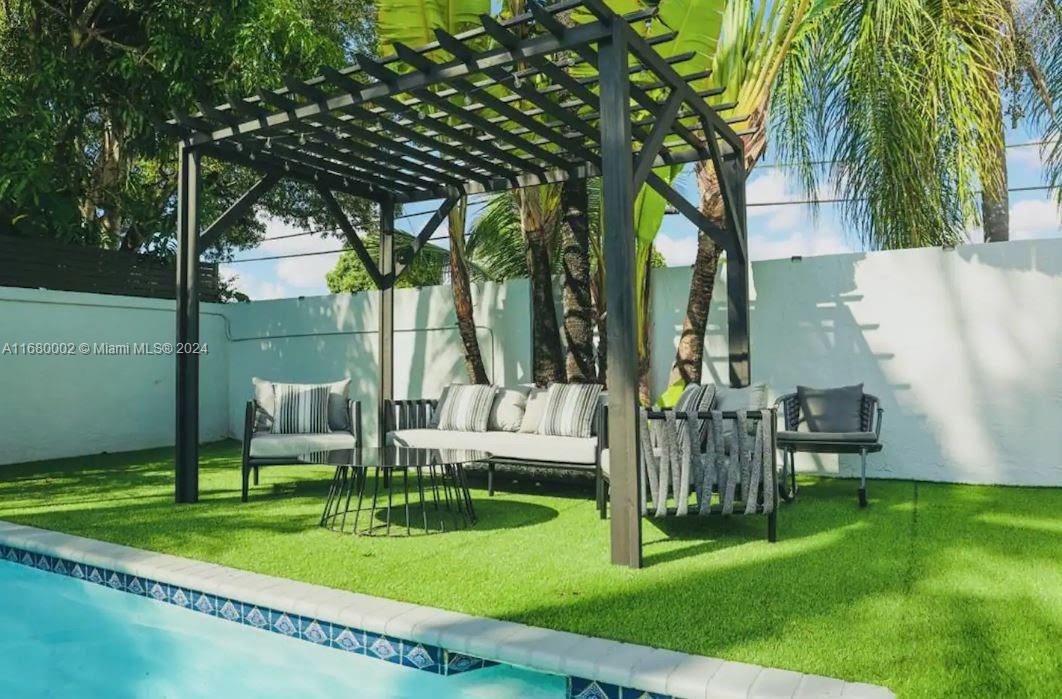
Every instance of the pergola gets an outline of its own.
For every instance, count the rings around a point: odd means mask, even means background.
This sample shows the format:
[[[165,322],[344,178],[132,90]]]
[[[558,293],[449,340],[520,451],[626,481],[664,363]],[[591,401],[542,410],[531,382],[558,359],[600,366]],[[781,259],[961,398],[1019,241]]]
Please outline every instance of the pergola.
[[[398,44],[387,58],[358,56],[356,65],[304,81],[285,79],[285,87],[177,117],[171,124],[180,136],[179,160],[177,343],[195,343],[199,339],[198,256],[282,178],[314,187],[379,289],[380,425],[386,400],[393,399],[393,287],[461,196],[591,177],[602,176],[604,266],[606,271],[611,502],[612,562],[636,567],[641,565],[641,499],[638,464],[634,201],[642,185],[648,185],[726,251],[730,382],[739,387],[749,382],[748,264],[745,229],[745,172],[742,140],[730,125],[743,120],[719,116],[732,105],[709,106],[705,98],[715,93],[693,87],[708,71],[682,75],[678,70],[695,56],[666,51],[676,34],[645,31],[652,9],[619,16],[600,0],[577,0],[546,6],[531,2],[529,13],[500,22],[484,15],[482,26],[456,36],[436,30],[436,42],[416,49]],[[186,352],[177,356],[176,409],[176,502],[192,503],[198,499],[198,355]],[[262,178],[213,223],[199,229],[200,159],[205,156],[261,172]],[[710,160],[719,182],[726,212],[726,226],[715,225],[653,170],[658,167]],[[338,192],[378,202],[380,215],[379,265],[375,262],[335,199]],[[395,204],[442,199],[441,205],[416,238],[408,254],[396,256],[394,246]]]

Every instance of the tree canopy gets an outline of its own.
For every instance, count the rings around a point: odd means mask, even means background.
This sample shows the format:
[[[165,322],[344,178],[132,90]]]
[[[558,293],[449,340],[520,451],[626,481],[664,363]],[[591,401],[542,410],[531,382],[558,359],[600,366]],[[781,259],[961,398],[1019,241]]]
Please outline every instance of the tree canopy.
[[[312,75],[322,66],[349,64],[353,50],[375,46],[372,5],[368,0],[254,0],[232,3],[194,3],[160,0],[7,0],[0,9],[0,172],[0,230],[25,235],[40,235],[97,246],[169,254],[175,229],[176,142],[163,125],[174,111],[194,109],[196,103],[217,103],[267,87],[276,87],[285,74]],[[202,219],[207,222],[238,196],[257,175],[205,159]],[[300,224],[323,219],[321,206],[302,187],[284,183],[262,202],[266,211]],[[233,228],[212,255],[255,244],[263,234],[261,223],[251,219]],[[367,219],[369,205],[343,200],[356,219]]]
[[[418,252],[410,269],[397,281],[396,288],[416,288],[443,284],[443,271],[448,259],[448,251],[429,244]],[[326,282],[331,293],[347,293],[374,290],[376,287],[361,261],[353,251],[346,251],[341,255],[332,271],[326,273]],[[395,232],[395,251],[396,261],[408,256],[408,250],[413,241],[413,236],[402,232]],[[374,231],[362,238],[374,262],[379,262],[379,233]]]

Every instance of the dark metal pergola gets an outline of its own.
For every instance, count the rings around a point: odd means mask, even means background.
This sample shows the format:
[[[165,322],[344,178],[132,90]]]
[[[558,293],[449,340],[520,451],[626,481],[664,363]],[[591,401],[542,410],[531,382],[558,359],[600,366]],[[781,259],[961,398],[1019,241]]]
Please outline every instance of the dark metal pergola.
[[[719,116],[734,105],[708,106],[709,92],[692,86],[709,72],[681,75],[679,69],[695,54],[662,55],[676,34],[640,32],[652,15],[651,9],[619,17],[600,0],[577,0],[543,6],[532,1],[529,13],[502,22],[483,16],[481,27],[456,36],[436,30],[437,42],[415,49],[398,44],[389,58],[358,56],[357,65],[305,81],[285,80],[286,87],[178,117],[170,124],[180,137],[179,156],[177,343],[196,343],[199,337],[198,257],[282,178],[314,187],[380,291],[380,422],[385,401],[393,398],[393,287],[461,196],[601,175],[609,355],[608,371],[613,563],[641,565],[641,498],[638,475],[634,199],[645,183],[726,251],[730,382],[739,387],[749,382],[748,262],[745,230],[745,172],[742,140],[730,125],[744,120]],[[188,352],[177,356],[176,455],[176,501],[190,504],[198,499],[198,355]],[[261,172],[262,178],[204,231],[199,226],[200,160],[203,155]],[[719,228],[653,171],[656,167],[710,160],[720,183],[728,225]],[[381,236],[377,266],[334,197],[339,192],[379,203]],[[394,251],[395,204],[442,199],[441,205],[400,261]],[[559,17],[574,9],[589,21],[566,26]]]

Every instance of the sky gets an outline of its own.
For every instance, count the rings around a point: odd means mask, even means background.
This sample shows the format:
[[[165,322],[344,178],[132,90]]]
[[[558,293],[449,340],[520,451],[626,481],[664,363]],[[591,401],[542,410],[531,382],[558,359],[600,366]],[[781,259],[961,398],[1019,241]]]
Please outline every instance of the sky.
[[[756,205],[805,199],[786,168],[773,166],[769,151],[763,162],[754,169],[747,183],[749,250],[753,260],[836,254],[863,250],[858,239],[849,234],[839,216],[837,204],[821,203],[816,218],[811,206],[803,204]],[[281,259],[223,264],[221,270],[226,277],[235,277],[235,287],[255,300],[328,294],[324,275],[334,267],[339,253],[331,253]],[[1049,190],[1010,193],[1011,239],[1062,238],[1062,218]],[[237,253],[236,260],[335,251],[345,246],[339,239],[307,236],[267,240],[300,232],[276,219],[266,221],[266,241],[258,248]],[[696,250],[695,228],[680,215],[668,215],[655,242],[670,267],[692,264]],[[1009,187],[1014,188],[1044,186],[1039,146],[1008,147]],[[398,228],[417,234],[438,203],[424,202],[410,205],[397,223]],[[697,190],[690,168],[676,181],[676,188],[691,201],[697,202]],[[1007,133],[1007,144],[1021,144],[1040,140],[1038,134],[1019,128]],[[970,242],[981,242],[984,236],[979,228],[969,231]],[[482,202],[470,206],[470,221],[482,207]],[[820,198],[832,198],[836,195],[820,190]],[[444,246],[446,241],[434,241]]]

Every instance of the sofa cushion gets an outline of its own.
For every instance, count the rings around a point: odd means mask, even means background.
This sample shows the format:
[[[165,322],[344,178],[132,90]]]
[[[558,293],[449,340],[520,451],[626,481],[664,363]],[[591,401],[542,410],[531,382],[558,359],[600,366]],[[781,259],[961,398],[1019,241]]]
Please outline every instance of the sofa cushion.
[[[388,444],[398,446],[445,449],[450,448],[479,450],[486,451],[496,458],[550,462],[568,465],[585,465],[592,469],[596,458],[596,438],[582,438],[496,431],[480,432],[428,429],[397,430],[388,434]]]
[[[275,398],[275,410],[272,429],[273,434],[313,434],[330,432],[328,416],[329,394],[329,387],[325,385],[291,384],[274,384]]]
[[[811,432],[859,432],[862,428],[863,383],[839,388],[819,389],[802,386],[797,387],[798,400],[802,417],[806,424],[807,430]]]
[[[487,431],[500,431],[515,432],[519,431],[525,412],[530,386],[522,386],[514,388],[498,387],[488,418]]]
[[[592,435],[592,425],[598,404],[598,398],[602,389],[601,384],[551,384],[548,389],[547,401],[543,417],[537,432],[542,435],[588,438]]]
[[[274,434],[255,434],[251,439],[249,452],[251,457],[260,458],[274,458],[295,457],[318,451],[323,451],[355,448],[357,445],[354,436],[349,432],[333,432],[329,433],[284,435]]]
[[[769,395],[766,383],[757,383],[746,387],[736,388],[725,386],[717,386],[715,404],[713,409],[722,411],[755,410],[765,409],[769,407]]]
[[[781,431],[776,434],[779,443],[787,442],[798,443],[816,443],[820,442],[831,443],[872,444],[877,442],[878,438],[876,433],[859,431],[847,432],[817,432],[795,431]]]
[[[436,429],[479,432],[486,430],[497,387],[487,385],[465,384],[454,384],[447,387],[433,416],[433,422]]]

